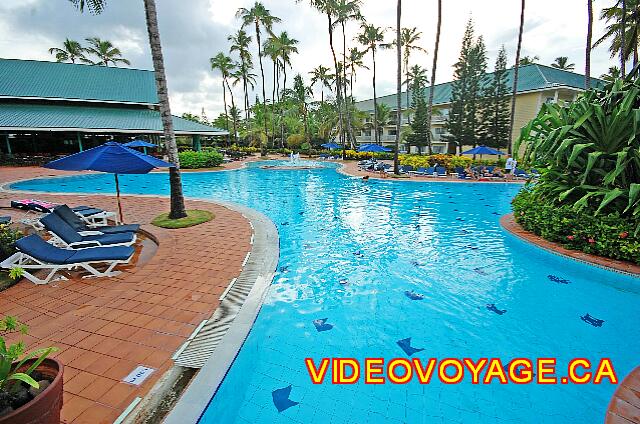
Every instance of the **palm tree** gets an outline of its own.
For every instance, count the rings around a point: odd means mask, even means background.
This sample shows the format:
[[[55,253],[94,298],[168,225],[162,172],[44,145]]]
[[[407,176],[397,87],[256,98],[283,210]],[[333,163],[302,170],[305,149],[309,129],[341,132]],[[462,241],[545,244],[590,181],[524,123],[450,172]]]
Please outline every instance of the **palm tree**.
[[[283,91],[287,91],[287,67],[291,68],[291,56],[298,53],[298,47],[297,49],[298,40],[289,37],[287,32],[283,31],[277,38],[278,39],[279,55],[283,76]],[[280,106],[280,127],[282,148],[284,146],[284,107]]]
[[[394,164],[394,173],[399,176],[399,160],[398,156],[401,124],[402,112],[401,106],[402,74],[402,42],[404,41],[401,37],[401,16],[402,4],[401,0],[397,0],[396,25],[396,48],[397,70],[397,82],[396,105],[397,106],[396,113],[396,130],[395,141]],[[405,53],[407,52],[406,45],[405,46]]]
[[[218,70],[221,74],[222,78],[223,98],[227,129],[229,127],[229,117],[227,105],[226,93],[228,85],[228,80],[235,68],[235,65],[230,57],[221,52],[214,57],[209,59],[212,70]],[[237,128],[233,127],[235,136],[237,133]],[[230,137],[227,137],[227,143],[230,144]],[[230,89],[231,95],[233,94]]]
[[[347,95],[347,79],[346,74],[347,66],[345,66],[347,57],[346,56],[347,51],[346,44],[346,33],[345,29],[347,22],[356,20],[361,22],[363,19],[360,8],[362,3],[360,0],[336,0],[335,5],[335,9],[336,19],[333,26],[341,25],[343,48],[342,72],[341,76],[342,84],[339,89],[343,90],[344,105],[347,105],[347,100],[352,101]],[[351,121],[350,107],[345,107],[346,123],[346,130],[350,143],[352,143],[354,139]]]
[[[558,69],[571,71],[575,69],[575,64],[573,63],[569,63],[569,59],[568,57],[560,56],[562,57],[557,57],[553,63],[551,63],[551,66]]]
[[[518,61],[520,67],[524,66],[538,63],[540,61],[540,57],[536,55],[532,56],[532,57],[527,55],[522,57],[519,62]]]
[[[183,192],[182,188],[178,153],[169,101],[163,57],[160,40],[156,9],[155,0],[144,0],[146,23],[154,68],[160,112],[164,130],[165,144],[167,148],[169,159],[175,166],[170,168],[170,201],[171,209],[169,215],[169,219],[179,219],[187,216],[185,209]],[[106,5],[106,0],[70,0],[81,12],[86,8],[92,13],[96,14],[101,13]]]
[[[612,82],[617,79],[621,77],[621,73],[619,68],[617,66],[613,66],[608,69],[608,73],[604,74],[601,75],[600,78],[608,82]]]
[[[585,52],[585,87],[588,91],[591,87],[591,53],[592,47],[593,25],[593,0],[587,0],[588,23],[587,34],[587,38]]]
[[[612,58],[619,56],[622,76],[626,75],[626,62],[633,58],[633,62],[634,68],[638,63],[639,58],[640,26],[640,0],[617,0],[613,6],[602,10],[600,17],[608,23],[604,35],[594,43],[593,47],[596,47],[608,40],[611,40],[609,50]],[[632,23],[627,26],[627,22]]]
[[[258,48],[258,53],[261,75],[263,102],[265,111],[266,113],[266,99],[265,86],[264,69],[262,59],[262,51],[261,28],[264,28],[269,34],[273,34],[272,31],[273,24],[281,21],[280,18],[273,16],[268,9],[266,9],[262,3],[256,1],[254,5],[251,9],[243,8],[238,9],[236,16],[241,19],[243,28],[254,23],[255,26],[256,40]],[[268,131],[267,126],[267,114],[264,112],[264,125],[265,135]],[[266,155],[266,146],[262,145],[262,155]]]
[[[336,104],[338,111],[338,134],[343,141],[343,158],[346,158],[346,142],[342,135],[344,126],[344,121],[342,103],[343,105],[342,90],[339,89],[340,85],[340,75],[337,57],[333,41],[334,29],[334,21],[337,15],[337,5],[336,0],[310,0],[310,5],[327,17],[327,24],[329,39],[329,44],[334,64],[335,77],[337,82],[336,93]],[[303,0],[296,0],[297,3]]]
[[[272,35],[264,42],[262,50],[262,55],[271,59],[273,67],[273,74],[271,108],[271,112],[270,116],[272,136],[275,139],[275,128],[273,120],[274,110],[275,110],[276,96],[279,96],[279,91],[277,87],[279,84],[281,64],[279,60],[280,52],[279,39],[274,35]],[[266,105],[266,98],[265,100],[265,107]]]
[[[384,30],[381,28],[370,24],[362,23],[361,28],[362,32],[357,37],[357,41],[365,48],[364,52],[372,52],[373,70],[373,84],[374,118],[374,124],[376,125],[375,132],[375,142],[379,143],[379,135],[377,129],[377,112],[378,114],[377,105],[376,80],[376,52],[378,47],[384,40]]]
[[[413,99],[413,96],[417,93],[412,93],[413,87],[425,87],[429,81],[427,75],[427,70],[419,65],[416,64],[411,67],[403,84],[407,86],[407,92],[411,95],[410,99]],[[409,108],[411,104],[411,100],[407,103]]]
[[[49,49],[49,54],[55,54],[56,60],[58,62],[67,62],[76,63],[76,59],[85,62],[87,61],[84,55],[84,49],[79,42],[67,38],[63,43],[62,48],[58,48],[54,47]]]
[[[434,91],[439,48],[440,37],[441,33],[442,13],[442,0],[438,0],[437,25],[434,53],[432,65],[432,69],[430,90],[427,111],[427,122],[429,127],[429,131],[427,131],[427,139],[426,141],[429,155],[432,153],[431,132],[431,124],[433,112]]]
[[[322,65],[320,65],[308,73],[311,75],[311,89],[318,83],[320,84],[321,92],[321,104],[324,105],[324,88],[327,87],[331,91],[331,81],[334,77],[334,75],[329,73],[330,69]]]
[[[514,130],[516,105],[517,89],[519,69],[521,65],[520,56],[521,52],[525,18],[525,4],[526,0],[521,0],[521,8],[519,32],[516,52],[514,72],[513,81],[512,94],[509,136],[512,138],[513,130]],[[508,154],[512,153],[512,144],[511,140],[508,145]]]
[[[347,66],[350,70],[350,97],[354,98],[353,97],[353,86],[356,79],[356,72],[358,68],[370,69],[364,64],[363,60],[365,53],[361,52],[356,48],[350,48],[349,51]]]
[[[412,52],[422,52],[426,53],[425,49],[417,45],[422,36],[422,32],[418,31],[416,27],[411,28],[402,28],[400,37],[402,50],[403,50],[403,64],[405,76],[405,84],[410,85],[410,81],[409,74],[410,68],[409,64],[410,60],[410,56]],[[384,48],[391,48],[396,46],[396,39],[391,43],[383,45]],[[410,99],[408,89],[406,94],[407,102],[407,108],[410,103]]]
[[[108,67],[111,62],[115,67],[119,63],[130,65],[130,61],[122,57],[122,52],[117,48],[108,40],[102,40],[97,37],[86,38],[86,40],[90,45],[84,49],[86,53],[95,55],[99,60],[94,62],[87,60],[87,61],[95,65],[105,66]]]
[[[248,121],[250,112],[248,92],[249,82],[249,74],[254,75],[250,72],[253,67],[252,58],[249,48],[252,38],[243,29],[239,29],[235,34],[228,36],[227,40],[231,42],[230,53],[237,52],[240,60],[240,64],[238,68],[239,74],[243,84],[244,98],[245,120]],[[238,84],[234,80],[234,85]]]

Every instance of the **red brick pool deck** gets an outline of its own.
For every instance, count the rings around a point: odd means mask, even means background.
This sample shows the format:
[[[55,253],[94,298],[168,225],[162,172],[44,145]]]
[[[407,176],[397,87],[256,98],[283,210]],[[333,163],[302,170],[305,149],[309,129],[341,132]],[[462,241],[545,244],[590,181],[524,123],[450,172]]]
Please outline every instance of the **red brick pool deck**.
[[[168,199],[148,197],[123,196],[123,206],[126,223],[137,222],[159,242],[156,254],[143,264],[131,267],[115,278],[77,279],[38,286],[24,279],[14,286],[0,293],[0,315],[14,315],[30,327],[29,335],[20,337],[29,349],[52,346],[61,349],[53,355],[64,363],[64,403],[62,411],[62,423],[112,423],[136,397],[143,397],[173,364],[171,357],[201,322],[210,317],[219,304],[219,298],[232,279],[238,276],[247,253],[251,250],[251,225],[241,214],[216,204],[187,200],[187,207],[209,210],[216,216],[212,221],[190,228],[175,230],[162,229],[149,224],[154,217],[169,210]],[[9,206],[9,200],[24,197],[35,198],[58,203],[87,204],[115,211],[116,203],[112,196],[100,196],[21,194],[0,192],[0,206]],[[70,174],[38,168],[4,168],[0,169],[0,184],[20,179]],[[122,379],[139,365],[155,368],[155,372],[139,387],[123,383]],[[25,214],[21,211],[1,209],[0,215],[11,215],[17,220]],[[241,166],[235,163],[228,168]]]

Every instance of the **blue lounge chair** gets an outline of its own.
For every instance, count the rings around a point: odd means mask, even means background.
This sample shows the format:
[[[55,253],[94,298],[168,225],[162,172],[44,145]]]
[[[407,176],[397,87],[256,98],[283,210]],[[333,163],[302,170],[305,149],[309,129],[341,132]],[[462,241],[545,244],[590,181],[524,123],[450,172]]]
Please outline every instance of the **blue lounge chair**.
[[[82,219],[70,208],[66,205],[60,205],[54,209],[54,213],[60,217],[76,231],[80,233],[85,232],[100,232],[95,235],[100,233],[105,234],[125,233],[127,232],[134,233],[138,231],[141,225],[136,224],[123,225],[107,226],[102,226],[95,228],[91,228],[86,221]]]
[[[415,173],[422,176],[427,174],[428,172],[428,168],[424,167],[418,167],[417,171]]]
[[[19,268],[23,271],[22,275],[35,284],[48,284],[57,273],[64,270],[69,271],[76,269],[83,269],[91,274],[86,277],[108,277],[116,275],[120,272],[113,270],[116,266],[129,263],[134,254],[134,248],[121,246],[115,247],[100,247],[77,250],[62,249],[49,244],[36,234],[32,234],[17,241],[15,245],[18,251],[0,263],[0,267],[7,269]],[[40,270],[49,271],[44,279],[37,277],[34,273]],[[106,270],[100,271],[95,267],[99,265],[106,265]],[[65,276],[61,276],[57,279],[67,280]]]
[[[445,177],[447,176],[447,172],[445,167],[444,167],[439,166],[435,168],[435,171],[437,175],[437,177]]]
[[[89,248],[99,246],[130,246],[136,242],[136,234],[131,232],[110,234],[104,234],[82,235],[55,213],[52,213],[40,218],[40,223],[48,230],[52,237],[51,241],[54,245],[66,248],[78,249]]]
[[[529,179],[529,176],[524,170],[517,168],[514,171],[513,175],[517,178]]]
[[[6,225],[11,223],[12,219],[10,216],[1,216],[0,219],[0,225]]]
[[[413,167],[409,165],[402,165],[399,170],[400,170],[401,173],[412,173],[413,171]]]

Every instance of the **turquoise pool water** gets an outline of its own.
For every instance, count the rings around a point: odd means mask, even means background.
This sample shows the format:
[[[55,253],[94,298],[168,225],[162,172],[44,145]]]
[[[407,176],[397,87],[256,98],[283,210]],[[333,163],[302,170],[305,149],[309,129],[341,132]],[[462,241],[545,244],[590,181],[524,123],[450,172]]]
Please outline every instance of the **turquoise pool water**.
[[[500,230],[499,216],[510,211],[510,201],[522,186],[514,184],[467,184],[364,181],[338,174],[330,163],[320,170],[277,171],[263,170],[255,162],[247,169],[232,172],[182,174],[186,196],[237,202],[262,211],[276,223],[281,237],[280,267],[256,323],[225,380],[201,418],[203,423],[601,423],[614,386],[606,382],[600,385],[471,385],[468,381],[455,385],[409,383],[405,385],[311,385],[303,358],[342,357],[407,357],[396,342],[411,337],[411,346],[425,349],[412,357],[462,358],[499,357],[507,361],[515,357],[557,357],[561,365],[572,357],[611,358],[620,378],[640,362],[640,330],[636,322],[640,300],[639,280],[567,260],[529,246]],[[64,192],[113,192],[112,175],[94,175],[24,182],[13,186],[18,189]],[[120,177],[124,193],[168,194],[167,174]],[[273,391],[291,386],[290,400],[299,403],[279,413],[273,402]],[[593,327],[579,318],[587,313],[605,321],[602,327]],[[327,319],[329,331],[317,331],[314,320]],[[500,315],[485,308],[488,303],[508,312]],[[424,295],[423,300],[410,300],[406,291]],[[549,279],[550,274],[569,283],[565,285]]]

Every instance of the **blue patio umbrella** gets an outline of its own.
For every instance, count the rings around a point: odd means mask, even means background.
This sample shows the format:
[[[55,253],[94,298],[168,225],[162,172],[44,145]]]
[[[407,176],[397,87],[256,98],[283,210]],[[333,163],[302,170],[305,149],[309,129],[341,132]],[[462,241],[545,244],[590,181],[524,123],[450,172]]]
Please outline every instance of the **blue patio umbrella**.
[[[89,170],[114,174],[120,221],[123,221],[122,207],[121,206],[118,174],[145,174],[156,168],[172,167],[175,165],[144,154],[115,142],[108,142],[103,145],[50,162],[44,165],[45,168],[72,171],[78,171]]]
[[[370,152],[374,153],[381,152],[389,152],[392,150],[391,149],[383,147],[383,146],[376,144],[363,144],[365,145],[361,145],[358,149],[359,152]]]
[[[147,155],[147,148],[157,148],[157,145],[147,142],[143,140],[134,140],[132,141],[124,144],[124,146],[132,148],[137,148],[142,147],[145,155],[146,153]]]
[[[321,144],[321,147],[332,150],[340,149],[342,147],[334,142],[328,142],[330,143]]]
[[[505,155],[505,153],[483,145],[481,145],[469,150],[464,152],[461,154],[481,155],[485,154],[496,155]]]

